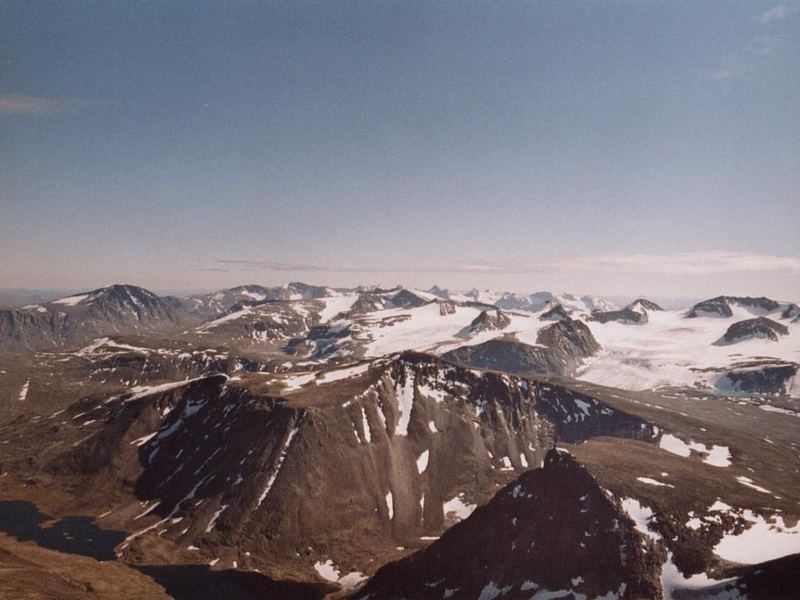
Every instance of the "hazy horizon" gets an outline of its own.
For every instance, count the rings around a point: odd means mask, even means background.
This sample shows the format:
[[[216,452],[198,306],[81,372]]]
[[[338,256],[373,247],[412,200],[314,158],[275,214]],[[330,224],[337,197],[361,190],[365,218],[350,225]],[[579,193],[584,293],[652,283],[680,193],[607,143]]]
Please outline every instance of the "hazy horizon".
[[[11,2],[0,7],[0,36],[4,65],[0,96],[0,203],[0,287],[88,289],[124,280],[152,289],[216,289],[253,281],[269,285],[307,279],[341,287],[367,283],[513,290],[563,290],[601,295],[708,296],[731,294],[800,299],[800,152],[800,3],[542,3],[214,4]]]
[[[707,298],[721,295],[764,296],[793,301],[800,300],[800,258],[726,253],[699,253],[663,257],[644,255],[593,257],[501,265],[486,263],[453,267],[407,268],[384,270],[306,266],[280,265],[257,261],[230,261],[221,267],[187,277],[170,278],[159,272],[145,272],[133,277],[112,273],[104,277],[94,270],[72,281],[57,277],[41,285],[1,285],[4,290],[39,290],[84,291],[118,283],[128,283],[156,291],[175,290],[206,292],[243,285],[281,286],[293,281],[333,287],[379,286],[387,288],[399,286],[427,289],[435,285],[453,290],[486,289],[524,293],[540,291],[563,292],[585,295],[629,297],[648,296],[666,298]],[[202,280],[204,285],[191,285]]]
[[[621,306],[639,298],[645,298],[658,302],[664,309],[673,309],[686,308],[711,296],[656,295],[643,293],[627,294],[596,294],[591,291],[563,289],[549,289],[539,288],[520,290],[512,290],[493,288],[482,288],[477,286],[456,288],[452,287],[437,286],[448,291],[461,293],[473,290],[499,292],[513,292],[523,295],[531,295],[535,293],[546,292],[557,294],[570,294],[576,297],[595,296]],[[71,288],[0,288],[0,306],[18,306],[44,303],[60,298],[88,292],[115,284],[139,285],[135,282],[125,281],[109,282],[105,285]],[[204,295],[231,288],[248,285],[259,285],[263,287],[283,287],[297,282],[315,286],[337,288],[322,281],[312,280],[274,282],[269,284],[253,280],[224,288],[145,288],[159,295],[185,298]],[[379,287],[383,289],[392,289],[397,286],[426,291],[434,286],[416,286],[397,283],[391,284],[365,282],[359,285],[367,287]],[[794,301],[790,298],[776,298],[785,301]],[[353,289],[345,286],[337,289]],[[729,295],[722,292],[715,295]]]

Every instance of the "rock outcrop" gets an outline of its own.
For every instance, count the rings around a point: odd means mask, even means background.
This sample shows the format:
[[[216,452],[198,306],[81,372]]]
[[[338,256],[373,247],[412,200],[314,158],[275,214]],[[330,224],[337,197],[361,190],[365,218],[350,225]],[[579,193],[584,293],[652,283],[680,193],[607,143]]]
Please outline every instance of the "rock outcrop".
[[[715,345],[729,345],[751,339],[765,339],[777,342],[780,336],[788,335],[789,332],[788,327],[770,319],[765,317],[756,317],[756,318],[740,321],[731,325],[720,339],[715,342]]]
[[[622,309],[613,311],[592,311],[590,319],[600,323],[606,323],[612,321],[627,324],[646,324],[649,320],[648,316],[646,311],[637,311],[630,307],[627,307]]]
[[[539,319],[545,321],[555,321],[571,319],[570,312],[561,304],[556,304],[551,306],[551,308],[544,312],[539,317]]]
[[[733,314],[731,306],[740,306],[755,314],[768,314],[776,311],[781,308],[781,303],[766,297],[748,297],[726,296],[719,296],[695,304],[687,313],[687,318],[694,318],[703,316],[722,317],[731,317]]]
[[[639,298],[627,306],[629,308],[636,311],[662,311],[663,309],[656,303],[644,298]]]
[[[491,309],[483,310],[470,324],[466,329],[459,333],[459,337],[469,337],[485,331],[495,331],[504,329],[511,323],[511,319],[507,313],[499,309]]]
[[[716,382],[715,387],[723,392],[730,392],[752,394],[789,395],[792,390],[792,384],[796,377],[800,367],[797,363],[777,361],[766,362],[762,361],[738,364],[726,369],[724,373]]]

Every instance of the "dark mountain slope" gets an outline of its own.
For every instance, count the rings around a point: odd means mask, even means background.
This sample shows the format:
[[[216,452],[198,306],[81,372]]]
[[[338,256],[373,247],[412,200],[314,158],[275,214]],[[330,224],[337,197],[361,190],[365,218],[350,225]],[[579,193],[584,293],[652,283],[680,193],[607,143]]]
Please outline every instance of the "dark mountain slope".
[[[19,443],[4,466],[23,478],[40,478],[74,499],[62,509],[103,512],[115,509],[102,523],[132,533],[119,549],[129,561],[183,561],[220,559],[218,567],[258,568],[276,578],[315,579],[315,566],[330,563],[353,579],[398,556],[397,546],[417,548],[483,503],[521,471],[541,463],[554,438],[577,442],[599,435],[619,435],[654,441],[655,431],[644,420],[557,385],[459,368],[427,355],[410,353],[314,376],[289,375],[280,383],[259,384],[260,375],[243,375],[241,383],[218,376],[148,388],[111,398],[89,397],[52,418],[29,421],[21,419],[0,428],[0,437]],[[25,445],[47,434],[52,444],[33,457]]]
[[[175,298],[159,296],[145,289],[130,285],[118,284],[40,305],[13,310],[0,310],[0,350],[12,350],[51,349],[55,347],[83,344],[100,336],[147,331],[174,331],[179,327],[193,322],[180,302]]]
[[[568,375],[573,373],[583,360],[596,353],[601,348],[584,322],[566,318],[541,329],[537,335],[537,346],[526,344],[508,336],[494,339],[475,345],[459,347],[444,354],[443,358],[458,364],[504,371],[516,374],[551,374]]]
[[[732,306],[739,306],[754,314],[762,315],[775,312],[783,307],[785,314],[782,318],[788,318],[796,306],[791,304],[784,305],[772,299],[765,297],[718,296],[695,304],[687,313],[687,318],[694,318],[703,316],[732,317]]]
[[[494,498],[465,521],[453,527],[427,549],[383,568],[353,597],[358,599],[445,598],[462,599],[489,598],[574,597],[569,594],[582,594],[586,597],[656,598],[660,592],[658,555],[646,551],[649,540],[637,531],[618,503],[606,496],[589,473],[564,451],[550,450],[542,468],[527,472],[498,492]]]
[[[725,333],[715,344],[720,345],[734,344],[746,340],[757,338],[778,341],[779,336],[784,336],[789,334],[789,329],[784,325],[765,317],[756,317],[756,318],[739,321],[733,324],[727,329]]]

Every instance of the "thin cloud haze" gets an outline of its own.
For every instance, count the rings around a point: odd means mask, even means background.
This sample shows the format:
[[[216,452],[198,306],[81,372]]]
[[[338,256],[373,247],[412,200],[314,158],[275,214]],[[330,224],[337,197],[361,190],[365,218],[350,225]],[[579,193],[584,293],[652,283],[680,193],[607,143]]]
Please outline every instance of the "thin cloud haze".
[[[781,20],[796,14],[800,11],[800,6],[785,4],[780,4],[765,11],[761,14],[760,19],[761,22],[766,24],[777,20]]]
[[[65,102],[54,98],[30,96],[13,94],[0,94],[0,113],[23,114],[54,114],[62,112],[65,108]]]
[[[568,272],[600,271],[622,273],[661,273],[675,275],[717,274],[755,271],[760,272],[775,271],[789,274],[800,273],[800,256],[779,256],[718,251],[664,255],[646,254],[581,257],[537,260],[524,262],[480,261],[468,263],[419,267],[409,266],[361,267],[353,265],[330,266],[305,264],[291,264],[266,261],[223,259],[218,263],[255,271],[330,273],[470,273],[479,274],[497,273],[501,274],[532,273],[543,271]]]
[[[722,273],[778,271],[788,273],[800,273],[800,257],[790,256],[778,256],[718,251],[686,253],[666,255],[645,254],[587,257],[548,262],[544,261],[530,264],[529,269],[544,269],[590,271],[601,271],[627,273],[644,272],[680,275],[717,274]]]
[[[75,97],[69,98],[63,98],[17,94],[0,94],[0,114],[39,115],[55,115],[78,110],[101,106],[108,104],[108,99],[86,98]]]
[[[759,35],[750,40],[748,49],[755,54],[766,55],[771,54],[777,50],[782,43],[782,36],[778,35]]]
[[[744,78],[748,73],[750,69],[748,66],[731,66],[718,69],[712,72],[711,78],[717,81],[720,81]]]

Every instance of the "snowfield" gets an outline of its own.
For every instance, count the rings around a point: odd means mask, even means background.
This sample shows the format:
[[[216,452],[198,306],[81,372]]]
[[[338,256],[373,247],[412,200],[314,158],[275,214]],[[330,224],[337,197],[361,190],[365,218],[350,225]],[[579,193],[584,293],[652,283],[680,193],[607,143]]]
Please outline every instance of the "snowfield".
[[[333,296],[319,299],[319,301],[324,303],[325,307],[319,312],[321,322],[327,322],[332,320],[340,313],[349,311],[358,298],[358,294],[347,294],[349,295]]]
[[[750,511],[746,511],[745,518],[754,524],[749,528],[738,534],[727,534],[714,548],[714,553],[724,559],[744,564],[753,564],[778,558],[800,552],[800,523],[791,528],[787,528],[781,516],[775,516],[769,522],[759,515],[746,514]]]
[[[455,313],[442,316],[438,303],[432,303],[417,308],[409,309],[388,309],[370,313],[369,318],[360,321],[370,339],[365,350],[365,355],[369,357],[378,357],[405,350],[433,350],[441,343],[453,341],[458,333],[481,313],[478,308],[457,306]],[[383,324],[387,319],[393,321],[392,324]]]
[[[776,341],[758,338],[727,345],[715,345],[732,323],[754,317],[750,310],[734,305],[732,318],[705,316],[686,318],[686,310],[648,311],[648,323],[634,324],[611,321],[604,323],[591,320],[587,311],[573,313],[572,317],[584,321],[602,347],[598,354],[586,360],[576,377],[590,382],[631,390],[644,390],[665,387],[700,387],[726,393],[737,393],[724,371],[734,365],[754,360],[800,362],[800,324],[780,321],[789,328],[789,334]],[[554,322],[539,318],[547,309],[536,312],[504,311],[511,321],[503,329],[472,332],[469,325],[486,307],[457,305],[453,313],[443,314],[439,303],[434,302],[415,308],[392,308],[375,311],[347,321],[353,324],[354,331],[350,339],[363,345],[365,357],[377,357],[406,350],[426,351],[441,354],[459,347],[476,345],[508,335],[525,344],[536,345],[538,332]],[[325,315],[341,312],[353,298],[343,297],[325,299],[331,303]],[[800,393],[800,373],[786,384],[786,392],[795,398]],[[780,314],[771,314],[772,318],[778,319]]]
[[[635,311],[647,313],[647,323],[638,324],[611,320],[603,323],[591,319],[589,304],[610,308],[600,299],[573,299],[565,294],[560,298],[573,319],[584,321],[602,348],[596,355],[587,359],[577,374],[577,378],[599,384],[631,390],[643,390],[667,387],[698,387],[726,393],[739,393],[725,371],[734,366],[754,361],[800,362],[800,324],[781,318],[782,308],[766,315],[789,328],[789,333],[775,341],[764,338],[753,338],[725,345],[715,344],[733,323],[751,318],[764,312],[733,304],[731,318],[699,312],[696,318],[687,318],[687,310],[647,310],[640,304],[633,305]],[[501,329],[474,330],[470,324],[485,310],[493,311],[489,304],[508,299],[508,295],[486,291],[477,293],[477,298],[488,305],[474,304],[475,295],[451,294],[452,302],[439,299],[429,293],[411,289],[407,291],[428,303],[417,307],[403,308],[391,307],[390,296],[385,294],[389,307],[345,318],[340,316],[350,310],[359,298],[358,294],[346,293],[318,299],[324,306],[319,313],[319,322],[340,333],[349,327],[348,335],[336,338],[334,355],[344,357],[352,355],[374,358],[408,350],[413,350],[441,354],[462,346],[473,346],[505,336],[535,347],[540,330],[556,321],[539,318],[550,309],[548,305],[535,312],[525,309],[502,310],[510,322]],[[208,330],[222,323],[248,316],[246,309],[221,317],[202,326],[200,330]],[[800,393],[800,373],[786,383],[786,392],[794,398]],[[740,370],[758,367],[736,367]]]
[[[753,339],[725,346],[713,345],[734,322],[754,317],[748,310],[734,306],[731,318],[709,317],[685,318],[685,311],[653,311],[648,313],[649,322],[642,325],[628,325],[615,322],[589,324],[593,334],[604,349],[588,360],[578,377],[595,383],[633,390],[645,390],[665,386],[714,387],[722,374],[703,370],[720,368],[759,357],[768,357],[781,360],[800,362],[800,327],[794,323],[788,325],[790,332],[777,342],[764,339]]]
[[[87,294],[82,294],[63,298],[53,301],[52,304],[55,304],[67,306],[74,306],[80,303],[84,300],[90,296]]]

